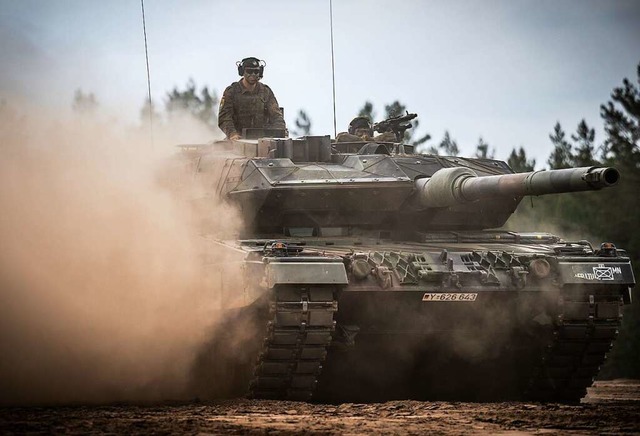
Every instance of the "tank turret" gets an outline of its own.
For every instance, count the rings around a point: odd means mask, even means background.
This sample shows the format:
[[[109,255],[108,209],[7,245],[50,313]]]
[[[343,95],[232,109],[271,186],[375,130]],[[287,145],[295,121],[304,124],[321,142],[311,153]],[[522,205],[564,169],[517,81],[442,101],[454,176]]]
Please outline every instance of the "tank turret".
[[[515,174],[505,162],[499,160],[414,154],[411,146],[395,143],[358,142],[350,143],[331,142],[329,136],[310,136],[301,138],[266,138],[218,143],[214,146],[238,154],[232,158],[214,153],[202,156],[198,163],[198,174],[212,174],[216,191],[241,207],[249,232],[270,234],[293,228],[313,228],[315,235],[330,227],[378,229],[386,231],[480,230],[501,227],[513,213],[524,196],[594,190],[616,185],[620,175],[616,169],[591,167],[543,171]]]

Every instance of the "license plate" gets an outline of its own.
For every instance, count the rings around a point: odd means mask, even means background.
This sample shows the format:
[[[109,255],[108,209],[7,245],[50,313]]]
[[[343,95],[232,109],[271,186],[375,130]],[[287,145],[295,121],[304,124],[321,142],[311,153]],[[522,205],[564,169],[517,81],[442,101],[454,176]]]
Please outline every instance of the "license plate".
[[[476,300],[478,293],[425,293],[421,301],[430,302],[472,302]]]

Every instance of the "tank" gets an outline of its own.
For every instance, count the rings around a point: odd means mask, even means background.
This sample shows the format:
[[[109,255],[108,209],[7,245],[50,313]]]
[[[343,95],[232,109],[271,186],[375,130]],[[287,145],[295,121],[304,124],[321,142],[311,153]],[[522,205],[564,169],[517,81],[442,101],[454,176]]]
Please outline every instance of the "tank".
[[[578,402],[586,393],[613,344],[620,326],[622,306],[631,303],[631,291],[635,283],[631,263],[624,251],[607,242],[595,248],[585,240],[569,241],[545,232],[520,232],[500,230],[525,196],[608,189],[616,185],[621,174],[614,168],[587,167],[514,174],[508,165],[500,160],[415,154],[412,145],[392,142],[336,142],[326,135],[295,138],[260,137],[266,132],[256,131],[251,140],[221,141],[189,151],[197,178],[209,189],[211,201],[223,201],[240,212],[244,224],[239,240],[210,239],[237,258],[214,266],[221,287],[220,306],[225,315],[206,347],[199,354],[194,369],[196,389],[202,398],[247,396],[253,398],[331,402],[367,402],[399,399],[484,401],[509,400]]]

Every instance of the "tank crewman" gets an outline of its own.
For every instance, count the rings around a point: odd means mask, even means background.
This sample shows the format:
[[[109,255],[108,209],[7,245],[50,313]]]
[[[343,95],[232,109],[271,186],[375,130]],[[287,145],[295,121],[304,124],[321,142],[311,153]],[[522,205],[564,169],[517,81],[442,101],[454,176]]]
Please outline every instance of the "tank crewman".
[[[237,139],[241,137],[242,129],[247,128],[269,128],[286,129],[286,124],[281,110],[274,94],[268,85],[259,82],[263,75],[265,62],[254,57],[248,57],[236,63],[238,70],[238,74],[243,78],[233,83],[225,89],[220,104],[218,116],[218,125],[229,139]]]
[[[373,128],[369,118],[362,116],[358,116],[351,121],[349,125],[348,132],[340,132],[336,137],[336,142],[353,142],[366,141],[389,142],[397,142],[393,132],[385,132],[379,135],[374,136]]]

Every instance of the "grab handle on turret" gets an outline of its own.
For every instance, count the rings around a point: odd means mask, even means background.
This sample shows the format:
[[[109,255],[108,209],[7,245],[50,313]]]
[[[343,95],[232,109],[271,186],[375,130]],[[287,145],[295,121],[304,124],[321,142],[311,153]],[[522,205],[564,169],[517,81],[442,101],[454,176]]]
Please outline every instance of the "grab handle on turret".
[[[479,176],[471,169],[463,167],[445,168],[438,171],[430,178],[417,179],[416,184],[418,191],[418,203],[423,207],[444,207],[471,202],[488,198],[511,197],[522,197],[528,195],[541,195],[596,190],[616,185],[620,177],[619,171],[611,167],[585,167],[488,176]]]

